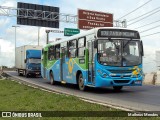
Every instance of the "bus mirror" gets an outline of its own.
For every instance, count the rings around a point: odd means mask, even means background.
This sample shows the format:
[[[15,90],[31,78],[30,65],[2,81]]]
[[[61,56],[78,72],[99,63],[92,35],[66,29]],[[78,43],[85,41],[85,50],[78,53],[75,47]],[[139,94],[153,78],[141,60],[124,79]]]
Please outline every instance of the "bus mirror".
[[[68,43],[68,46],[71,46],[72,45],[70,40]]]
[[[24,62],[25,63],[28,61],[25,59]]]
[[[141,43],[141,55],[144,56],[143,44],[142,40]]]
[[[44,54],[44,49],[42,49],[41,53]]]
[[[94,48],[97,48],[98,41],[96,39],[94,42]]]

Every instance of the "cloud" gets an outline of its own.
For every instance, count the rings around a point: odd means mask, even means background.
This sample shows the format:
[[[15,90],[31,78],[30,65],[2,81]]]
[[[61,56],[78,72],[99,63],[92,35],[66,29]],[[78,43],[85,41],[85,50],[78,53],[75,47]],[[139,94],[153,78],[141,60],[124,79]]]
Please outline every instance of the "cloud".
[[[0,3],[2,6],[15,7],[16,7],[17,3],[17,1],[20,2],[31,3],[36,4],[40,4],[60,7],[60,11],[61,13],[65,13],[77,15],[77,12],[78,8],[83,9],[89,10],[106,12],[113,13],[114,17],[115,20],[119,18],[133,10],[148,1],[148,0],[113,0],[115,1],[107,0],[83,0],[83,2],[78,0],[44,0],[46,1],[38,0],[26,0],[28,1],[23,0],[1,0]],[[146,36],[148,37],[142,37],[142,42],[143,40],[145,58],[144,59],[144,72],[148,72],[156,70],[155,59],[155,51],[160,49],[160,41],[159,43],[160,34],[156,34],[158,35]],[[16,19],[14,18],[2,18],[2,15],[0,18],[0,27],[2,28],[0,34],[0,38],[1,36],[4,40],[5,38],[5,44],[3,40],[3,46],[7,46],[1,50],[4,50],[9,47],[13,48],[12,50],[14,50],[14,46],[15,33],[14,28],[10,27],[16,23]],[[37,44],[38,34],[38,29],[37,27],[20,25],[20,26],[17,30],[17,46],[20,46],[28,44]],[[129,15],[121,19],[122,20],[124,19],[129,20],[135,18],[152,10],[158,7],[159,7],[160,1],[158,0],[154,0],[149,3],[148,4]],[[153,15],[151,15],[151,16],[132,25],[128,26],[128,28],[134,29],[134,28],[150,23],[159,19],[160,13],[160,12]],[[52,29],[50,28],[45,28],[41,27],[40,30],[40,44],[44,46],[46,42],[46,36],[45,29]],[[65,23],[60,22],[60,28],[62,31],[64,27],[76,28],[78,24],[73,24]],[[155,29],[153,29],[139,34],[142,36],[154,33],[160,31],[160,27]],[[63,34],[50,33],[50,40],[52,40],[56,38],[57,37],[64,37]],[[139,31],[143,31],[151,28],[155,26],[159,25],[159,22],[152,25],[137,29]],[[139,19],[139,18],[129,22],[126,23],[129,24]]]
[[[10,23],[10,19],[6,18],[7,19],[3,18],[1,19],[0,20],[0,28],[2,28],[6,26],[6,25]]]
[[[144,69],[143,69],[145,73],[153,72],[157,70],[156,65],[156,55],[155,54],[157,53],[155,53],[158,49],[158,48],[147,45],[144,45],[144,54],[143,63]]]
[[[27,44],[31,44],[38,41],[38,27],[24,26],[20,26],[16,28],[16,38],[17,46],[22,46]],[[14,42],[15,40],[15,28],[11,27],[7,29],[6,30],[6,36],[5,36],[7,40],[7,41],[11,41]],[[45,35],[45,30],[44,28],[40,28],[40,35],[39,33],[40,40],[44,39]],[[10,36],[7,36],[8,35]]]
[[[14,63],[15,51],[14,53],[15,50],[12,42],[7,41],[3,39],[0,39],[0,59],[1,57],[0,62],[0,67],[2,65],[9,66],[10,66],[10,67],[14,65]]]
[[[1,6],[14,7],[16,7],[16,0],[1,0],[1,3],[0,1]]]
[[[7,41],[3,39],[0,39],[1,52],[13,52],[14,51],[14,47],[12,42]]]

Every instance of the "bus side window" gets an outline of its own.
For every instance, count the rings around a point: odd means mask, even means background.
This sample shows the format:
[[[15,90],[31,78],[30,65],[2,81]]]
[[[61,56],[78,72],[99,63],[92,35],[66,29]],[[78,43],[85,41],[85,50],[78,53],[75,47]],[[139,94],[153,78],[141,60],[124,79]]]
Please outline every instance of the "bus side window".
[[[77,56],[77,40],[71,40],[73,41],[69,41],[68,47],[69,45],[68,49],[69,48],[68,52],[68,56],[69,58],[73,58]]]
[[[55,55],[56,59],[59,59],[60,57],[60,44],[56,45],[55,47],[56,57]]]
[[[84,57],[85,55],[85,40],[86,42],[85,37],[81,37],[83,38],[79,38],[78,41],[78,56],[80,57]]]
[[[62,44],[61,42],[61,46],[62,52],[61,50],[62,56],[63,57],[67,57],[68,56],[67,51],[67,42],[63,42]]]
[[[50,61],[54,59],[55,58],[54,53],[54,46],[51,46],[47,49],[49,49],[48,52],[48,60],[50,60]]]

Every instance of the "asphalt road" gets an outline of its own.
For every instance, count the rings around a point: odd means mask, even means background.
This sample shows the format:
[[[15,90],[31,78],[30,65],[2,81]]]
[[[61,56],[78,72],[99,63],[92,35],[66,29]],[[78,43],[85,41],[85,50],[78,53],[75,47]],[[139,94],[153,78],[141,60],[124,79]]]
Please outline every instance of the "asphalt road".
[[[22,80],[36,85],[46,89],[54,91],[72,95],[86,99],[100,103],[116,106],[120,108],[125,108],[138,111],[160,111],[160,86],[149,85],[145,85],[137,87],[124,87],[121,92],[116,92],[111,88],[107,88],[99,89],[91,88],[87,91],[81,91],[77,89],[75,85],[61,85],[63,84],[50,85],[49,81],[45,80],[41,78],[28,78],[17,76],[19,75],[15,72],[6,72],[16,78],[17,78]]]

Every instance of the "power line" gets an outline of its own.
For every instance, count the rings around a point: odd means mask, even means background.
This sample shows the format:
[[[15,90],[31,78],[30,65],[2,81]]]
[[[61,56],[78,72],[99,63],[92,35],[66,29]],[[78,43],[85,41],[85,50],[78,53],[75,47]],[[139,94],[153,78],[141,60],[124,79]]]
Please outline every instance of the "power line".
[[[136,28],[133,29],[136,29],[141,28],[155,23],[159,22],[160,20],[159,20],[152,22],[141,26]]]
[[[154,53],[150,54],[152,53],[147,54],[149,53],[144,54],[148,56],[149,55],[157,55]]]
[[[148,14],[160,8],[160,7],[158,7],[148,12],[137,17],[129,20],[126,22],[129,22],[139,18]]]
[[[129,24],[128,25],[128,26],[138,22],[141,20],[142,20],[155,14],[156,13],[160,12],[160,10],[157,11],[146,16],[136,21]]]
[[[154,62],[149,62],[145,63],[142,64],[145,64],[156,63]]]
[[[32,45],[30,44],[36,42],[37,41],[32,41],[26,44],[27,45]]]
[[[141,33],[151,30],[160,26],[160,25],[153,27],[140,32]]]
[[[160,62],[159,60],[150,60],[150,62],[143,62],[143,64],[154,63]]]
[[[140,37],[145,37],[157,34],[159,34],[160,32],[155,32],[157,33],[154,33],[142,36]]]
[[[137,8],[128,13],[123,16],[118,19],[120,19],[126,16],[127,16],[132,13],[139,9],[147,4],[153,0],[150,0],[148,1]]]

